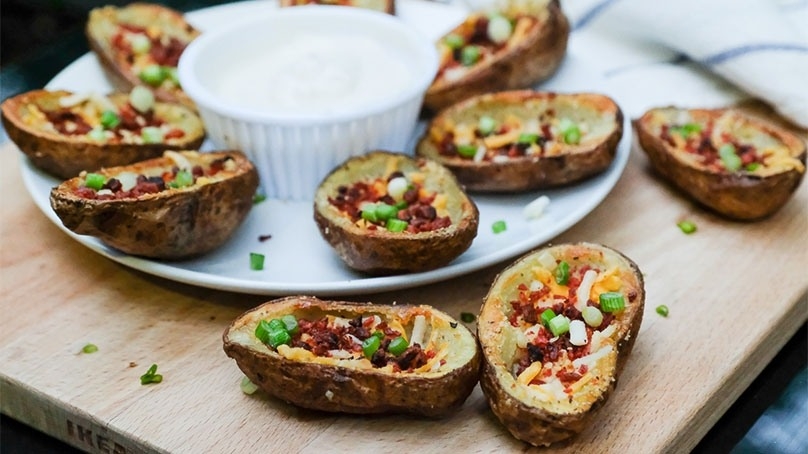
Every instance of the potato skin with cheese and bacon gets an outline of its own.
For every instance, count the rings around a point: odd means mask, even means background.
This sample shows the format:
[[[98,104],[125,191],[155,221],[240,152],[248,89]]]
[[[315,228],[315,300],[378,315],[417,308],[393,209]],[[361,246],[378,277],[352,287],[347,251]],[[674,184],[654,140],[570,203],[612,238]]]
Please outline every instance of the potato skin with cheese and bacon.
[[[195,109],[195,104],[183,91],[176,78],[176,68],[181,53],[201,32],[187,22],[181,12],[156,3],[135,2],[121,7],[109,5],[92,9],[88,16],[85,31],[89,46],[97,57],[105,73],[116,88],[127,92],[137,85],[144,85],[152,90],[159,101],[177,102]]]
[[[223,333],[223,349],[251,381],[268,394],[300,407],[330,412],[361,414],[403,413],[435,417],[444,417],[462,405],[478,382],[481,355],[475,337],[465,326],[439,310],[425,305],[392,305],[322,300],[309,296],[292,296],[270,301],[240,315]],[[427,358],[426,363],[406,370],[397,366],[395,358],[391,362],[377,357],[393,355],[386,350],[385,343],[395,336],[402,336]],[[256,331],[262,321],[269,322],[291,315],[297,324],[288,343],[273,346],[257,338]],[[370,361],[359,343],[378,332],[384,332],[384,338]],[[331,349],[308,346],[316,342],[322,343],[334,342]],[[318,322],[321,328],[318,335],[311,326]],[[331,341],[317,340],[332,337]]]
[[[252,163],[239,151],[218,151],[202,153],[195,151],[167,151],[164,156],[124,166],[101,169],[92,174],[86,173],[68,180],[53,188],[50,195],[50,205],[66,228],[78,234],[94,236],[107,245],[128,254],[157,259],[176,260],[201,255],[218,247],[228,240],[245,219],[253,206],[253,197],[258,186],[258,174]],[[91,184],[91,176],[97,181],[97,185]]]
[[[460,24],[441,38],[436,44],[441,56],[441,62],[437,75],[425,94],[423,104],[425,111],[433,114],[468,97],[490,92],[528,88],[552,76],[558,68],[566,54],[570,25],[557,0],[529,0],[517,2],[508,2],[492,11],[474,11]],[[502,35],[491,28],[492,21],[502,25],[507,30]]]
[[[610,97],[595,93],[559,93],[530,90],[513,90],[475,96],[451,106],[432,119],[416,147],[416,154],[439,162],[451,170],[469,192],[518,192],[572,184],[603,172],[611,165],[623,134],[623,111]]]
[[[692,200],[729,219],[744,221],[754,221],[773,215],[787,203],[804,178],[806,161],[806,143],[804,139],[780,127],[735,109],[691,109],[672,107],[651,108],[633,122],[639,143],[648,157],[652,167],[657,173]]]
[[[205,137],[205,130],[201,118],[192,110],[179,104],[159,102],[154,102],[146,112],[139,112],[130,105],[130,93],[113,93],[107,96],[103,95],[79,93],[62,90],[32,90],[7,99],[2,104],[2,120],[9,137],[30,160],[33,165],[57,177],[65,179],[74,177],[84,170],[91,171],[104,167],[120,166],[159,156],[166,150],[196,149],[201,146]],[[104,111],[115,111],[121,120],[121,124],[105,132],[109,137],[97,138],[92,136],[93,131],[80,129],[98,128]],[[141,131],[152,124],[164,137],[150,142],[141,139]]]
[[[346,264],[353,269],[372,275],[384,275],[425,271],[441,267],[455,259],[469,248],[478,231],[479,211],[473,200],[468,196],[450,171],[435,161],[399,153],[377,150],[345,161],[324,178],[315,193],[314,218],[322,236]],[[402,206],[383,223],[367,221],[367,206],[361,202],[376,202],[389,206]],[[394,195],[390,186],[393,180],[402,181],[401,189],[407,188],[405,192]],[[401,232],[391,228],[394,222],[407,224]],[[427,216],[411,212],[424,208]],[[423,228],[415,223],[428,221]]]
[[[606,246],[590,243],[575,243],[550,246],[533,251],[519,258],[497,276],[484,300],[478,320],[478,335],[484,355],[481,386],[494,414],[514,437],[536,446],[547,445],[570,438],[592,423],[595,412],[610,396],[630,354],[640,328],[645,300],[643,277],[637,265],[621,253]]]

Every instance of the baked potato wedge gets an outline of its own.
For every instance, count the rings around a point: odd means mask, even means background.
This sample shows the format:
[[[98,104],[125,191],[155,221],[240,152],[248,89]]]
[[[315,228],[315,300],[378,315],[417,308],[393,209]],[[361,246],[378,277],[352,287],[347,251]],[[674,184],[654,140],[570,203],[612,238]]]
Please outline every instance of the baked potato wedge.
[[[181,89],[176,72],[179,59],[183,51],[192,40],[201,33],[186,21],[181,12],[159,4],[136,2],[120,7],[110,5],[92,9],[89,14],[85,30],[90,49],[94,52],[111,83],[120,91],[129,91],[134,85],[143,85],[153,90],[157,99],[166,102],[178,102],[195,109],[194,103]]]
[[[481,357],[475,337],[465,326],[439,310],[425,305],[388,305],[321,300],[308,296],[293,296],[270,301],[239,316],[223,333],[223,349],[250,380],[268,394],[300,407],[322,411],[359,414],[404,413],[435,417],[445,416],[463,404],[478,382]]]
[[[444,110],[431,120],[416,147],[416,154],[439,162],[451,170],[469,192],[516,192],[572,184],[605,171],[613,161],[623,133],[623,115],[619,106],[610,98],[604,95],[591,93],[560,94],[530,90],[515,90],[479,95],[462,101]]]
[[[478,335],[484,355],[481,387],[494,414],[514,437],[536,446],[547,445],[567,439],[581,432],[592,420],[595,411],[603,405],[614,388],[634,344],[641,324],[645,298],[643,276],[635,263],[616,250],[591,242],[550,246],[535,250],[518,259],[497,276],[484,300],[478,320]]]
[[[312,5],[327,5],[350,6],[364,8],[381,12],[393,15],[395,14],[395,0],[280,0],[279,5],[282,7]]]
[[[258,185],[258,175],[252,163],[239,151],[221,151],[205,153],[194,151],[166,151],[163,157],[142,161],[131,165],[101,169],[94,173],[84,172],[52,189],[50,196],[50,205],[66,228],[78,234],[94,236],[109,246],[128,254],[158,259],[175,260],[200,255],[219,247],[231,236],[246,217],[253,204],[252,200]]]
[[[201,118],[193,111],[179,104],[158,102],[140,89],[135,89],[131,94],[115,93],[108,96],[92,93],[77,93],[61,90],[34,90],[6,99],[2,104],[2,122],[10,138],[35,166],[57,177],[65,179],[74,177],[84,170],[90,171],[105,167],[124,165],[160,156],[166,150],[198,149],[206,136]]]
[[[806,144],[802,138],[784,129],[734,109],[689,109],[673,107],[652,108],[633,122],[640,146],[646,154],[653,169],[684,194],[701,205],[729,219],[745,221],[759,220],[775,213],[788,201],[805,176]]]
[[[471,96],[498,91],[529,88],[551,76],[559,67],[566,53],[570,25],[557,0],[530,0],[517,2],[507,2],[492,12],[480,11],[473,12],[460,24],[436,42],[441,60],[435,79],[425,94],[423,105],[425,112],[433,113]]]
[[[438,268],[450,262],[469,248],[477,233],[479,214],[477,206],[446,168],[431,160],[414,158],[408,155],[383,151],[376,151],[348,159],[323,179],[315,194],[314,218],[322,236],[349,267],[362,272],[375,275],[416,272]]]

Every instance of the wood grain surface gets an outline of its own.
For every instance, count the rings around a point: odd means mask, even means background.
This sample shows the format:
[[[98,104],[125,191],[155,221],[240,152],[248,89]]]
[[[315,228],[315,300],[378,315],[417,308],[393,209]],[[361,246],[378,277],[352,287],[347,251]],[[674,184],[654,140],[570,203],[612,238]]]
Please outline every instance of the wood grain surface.
[[[66,236],[41,213],[24,190],[19,171],[20,153],[13,145],[0,147],[0,184],[4,193],[0,255],[3,327],[0,331],[0,377],[2,412],[89,452],[262,452],[279,448],[286,452],[495,452],[530,451],[529,447],[511,437],[492,415],[478,386],[458,413],[439,421],[400,416],[340,416],[300,410],[259,393],[247,395],[240,390],[241,372],[222,350],[221,334],[238,314],[270,298],[196,288],[140,273],[102,257]],[[552,242],[585,240],[603,243],[621,251],[638,263],[646,278],[647,308],[635,348],[616,390],[591,427],[567,445],[534,451],[619,453],[686,452],[692,449],[808,317],[808,185],[803,183],[791,201],[775,216],[753,224],[726,221],[697,208],[650,173],[645,156],[634,148],[622,179],[598,209]],[[414,289],[345,299],[383,303],[402,302],[434,305],[459,318],[460,312],[477,312],[493,278],[508,262],[459,278]],[[165,379],[158,385],[141,386],[139,378],[154,362]],[[675,225],[684,218],[697,224],[698,232],[686,236]],[[653,308],[666,303],[671,314],[663,319]],[[78,353],[87,342],[100,348],[93,354]]]

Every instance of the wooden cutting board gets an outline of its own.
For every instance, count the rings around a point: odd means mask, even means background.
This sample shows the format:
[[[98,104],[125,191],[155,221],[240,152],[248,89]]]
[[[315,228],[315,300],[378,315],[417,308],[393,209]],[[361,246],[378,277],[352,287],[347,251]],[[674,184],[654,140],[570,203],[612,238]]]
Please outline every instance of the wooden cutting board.
[[[86,451],[105,453],[156,451],[181,452],[262,452],[281,448],[285,452],[502,452],[527,450],[527,446],[511,437],[493,416],[478,386],[458,413],[439,421],[400,416],[369,417],[339,416],[300,410],[259,393],[247,395],[240,390],[241,372],[222,350],[221,334],[238,314],[270,298],[195,288],[143,274],[99,256],[64,234],[43,215],[25,193],[18,169],[19,152],[13,145],[0,147],[0,184],[4,193],[1,254],[3,328],[0,332],[0,384],[2,388],[2,412]],[[592,426],[570,444],[543,452],[686,452],[692,449],[808,317],[808,184],[802,184],[792,200],[772,218],[754,223],[729,222],[700,210],[650,174],[645,157],[635,148],[622,178],[604,202],[585,219],[552,242],[591,240],[619,249],[638,263],[646,277],[647,308],[634,351],[617,389]],[[459,318],[461,312],[476,313],[492,279],[508,262],[459,278],[414,289],[345,299],[383,303],[402,302],[434,305]],[[142,386],[138,378],[155,362],[165,380],[158,385]],[[675,225],[682,218],[695,222],[699,231],[685,236]],[[87,342],[100,348],[94,354],[78,354]],[[664,303],[671,313],[664,319],[653,310]]]

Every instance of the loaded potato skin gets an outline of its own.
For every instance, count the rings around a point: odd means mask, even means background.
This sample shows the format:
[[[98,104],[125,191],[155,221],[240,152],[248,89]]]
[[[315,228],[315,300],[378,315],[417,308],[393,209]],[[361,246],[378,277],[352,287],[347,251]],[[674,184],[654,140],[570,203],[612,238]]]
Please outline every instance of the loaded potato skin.
[[[729,219],[743,221],[755,221],[771,216],[786,204],[805,176],[806,144],[798,135],[734,109],[689,109],[674,107],[662,107],[649,110],[633,122],[639,144],[646,154],[653,169],[666,180],[688,197],[705,207]]]
[[[481,358],[478,344],[470,331],[448,315],[429,306],[396,305],[392,306],[340,301],[327,301],[308,296],[292,296],[270,301],[239,316],[223,333],[223,348],[250,380],[268,394],[302,408],[331,412],[360,414],[403,413],[434,417],[446,416],[462,405],[477,383]],[[279,331],[272,331],[279,320],[283,320]]]
[[[9,137],[30,160],[33,165],[57,177],[65,179],[74,177],[84,170],[90,171],[104,167],[120,166],[160,156],[165,150],[197,149],[203,143],[205,132],[202,120],[195,112],[181,105],[147,100],[133,108],[132,97],[139,98],[136,93],[114,93],[108,96],[89,93],[78,93],[62,90],[33,90],[7,99],[2,104],[2,120]]]
[[[466,20],[441,38],[436,45],[441,56],[441,64],[435,79],[425,94],[424,108],[427,113],[433,114],[468,97],[498,91],[528,88],[552,76],[561,64],[566,53],[570,25],[557,0],[538,0],[508,4],[491,13],[480,11],[471,13]]]
[[[280,0],[280,6],[284,7],[310,5],[328,5],[347,6],[358,7],[382,12],[393,15],[395,14],[395,0]]]
[[[109,246],[128,254],[156,259],[175,260],[201,255],[218,247],[229,239],[251,210],[253,197],[258,186],[258,175],[252,163],[239,151],[223,151],[204,153],[193,151],[168,151],[161,157],[126,166],[107,168],[70,179],[51,190],[50,205],[66,228],[78,234],[94,236]]]
[[[119,90],[128,91],[137,85],[143,85],[152,90],[159,101],[180,103],[195,110],[194,102],[181,90],[176,74],[177,63],[183,51],[192,40],[199,36],[200,32],[187,22],[180,12],[156,3],[134,2],[121,7],[111,5],[95,8],[90,11],[84,31],[90,48],[94,52],[111,83]]]
[[[548,445],[568,439],[579,433],[592,422],[595,412],[610,396],[630,354],[640,328],[645,298],[643,277],[637,265],[621,253],[606,246],[592,243],[572,243],[545,247],[531,252],[515,261],[498,275],[484,300],[478,320],[478,335],[484,355],[481,386],[494,414],[514,437],[536,446]]]
[[[528,90],[515,90],[480,95],[462,101],[446,109],[432,119],[416,147],[416,155],[436,160],[451,170],[469,192],[517,192],[572,184],[603,172],[611,165],[623,134],[623,114],[619,106],[608,96],[595,93],[559,93]]]
[[[314,205],[314,218],[322,236],[349,267],[368,274],[379,275],[425,271],[445,265],[468,249],[476,235],[479,221],[479,212],[476,205],[446,168],[431,160],[414,158],[408,155],[383,151],[376,151],[349,159],[325,177],[316,191]]]

